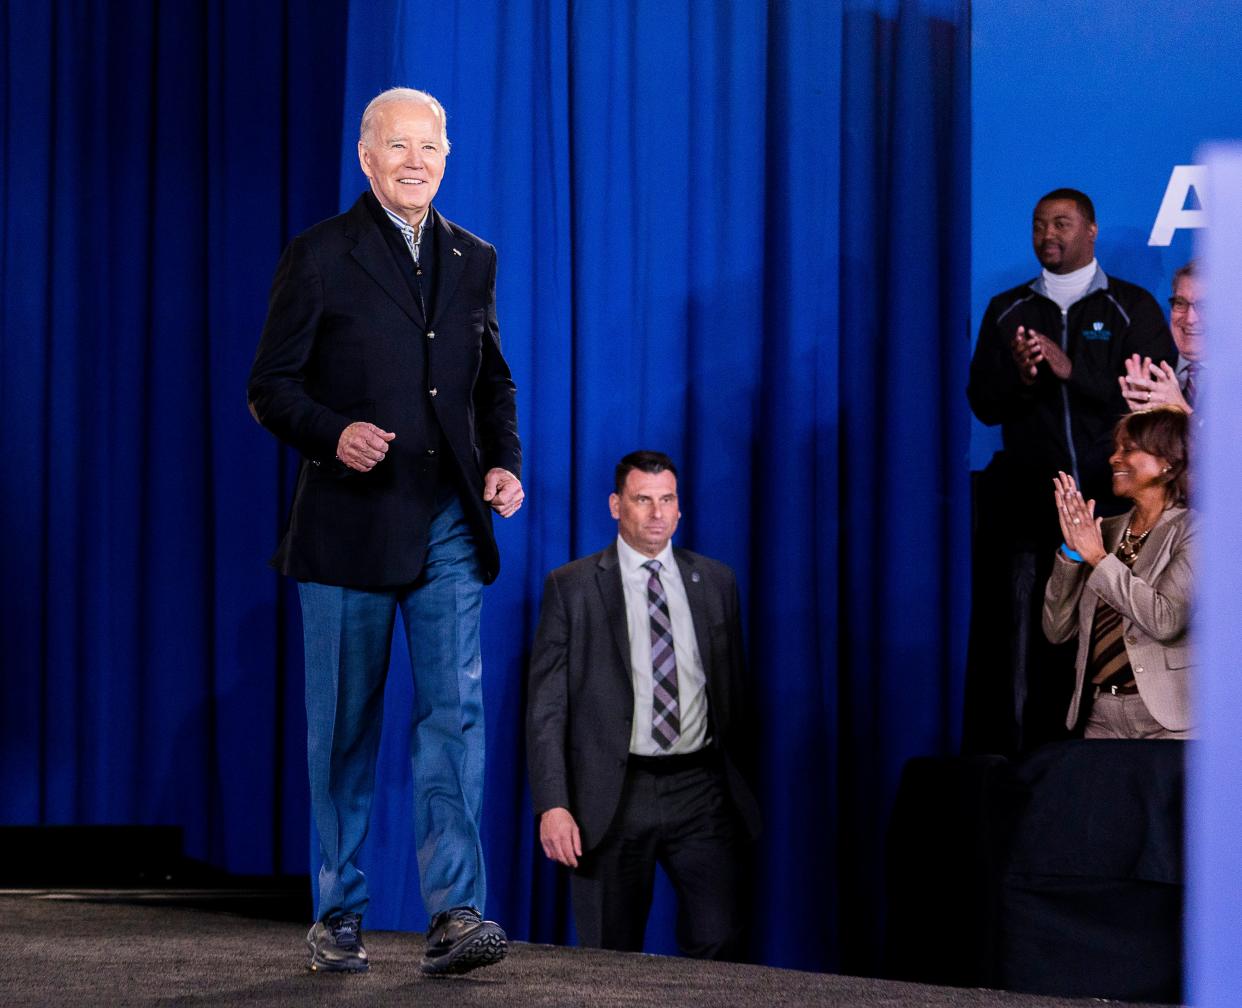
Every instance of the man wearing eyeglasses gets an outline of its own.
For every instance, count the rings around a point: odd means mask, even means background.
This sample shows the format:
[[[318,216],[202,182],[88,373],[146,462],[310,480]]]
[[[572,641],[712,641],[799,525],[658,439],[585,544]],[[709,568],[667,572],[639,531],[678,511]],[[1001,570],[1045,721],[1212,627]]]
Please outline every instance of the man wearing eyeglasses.
[[[1136,354],[1126,360],[1126,374],[1119,379],[1123,396],[1132,411],[1163,405],[1171,405],[1190,413],[1194,412],[1202,360],[1203,299],[1196,261],[1191,260],[1176,271],[1173,278],[1172,295],[1169,299],[1171,329],[1178,352],[1176,368],[1165,362],[1155,363],[1149,358],[1141,358]]]

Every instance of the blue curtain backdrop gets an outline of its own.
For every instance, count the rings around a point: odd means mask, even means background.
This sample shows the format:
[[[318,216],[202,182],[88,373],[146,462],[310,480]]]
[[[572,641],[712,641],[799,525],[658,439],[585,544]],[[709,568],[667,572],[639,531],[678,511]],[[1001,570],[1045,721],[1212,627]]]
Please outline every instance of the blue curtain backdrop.
[[[501,336],[519,385],[528,505],[499,529],[505,569],[484,603],[489,757],[485,833],[491,912],[519,939],[571,939],[565,880],[539,853],[526,789],[522,733],[524,665],[547,569],[602,546],[616,533],[605,506],[614,460],[636,446],[665,448],[682,464],[682,542],[736,568],[747,613],[766,830],[753,858],[755,957],[770,964],[869,972],[881,966],[884,833],[899,772],[908,756],[954,751],[959,730],[967,596],[968,118],[967,16],[964,2],[409,3],[200,6],[191,17],[150,4],[18,5],[6,31],[2,396],[0,410],[12,451],[5,483],[3,801],[4,822],[170,822],[185,825],[190,852],[236,872],[308,869],[297,614],[287,587],[264,567],[283,520],[292,460],[247,418],[241,396],[274,263],[287,236],[354,199],[363,186],[354,151],[360,108],[393,83],[429,89],[447,105],[453,150],[437,205],[499,247]],[[375,822],[366,849],[374,895],[368,927],[422,928],[409,836],[408,683],[399,642],[389,686]],[[648,937],[652,950],[672,949],[671,896],[662,889]]]
[[[291,490],[286,469],[246,412],[244,386],[275,262],[289,236],[336,210],[346,4],[297,0],[279,5],[230,0],[174,5],[148,0],[14,1],[0,13],[3,250],[0,254],[0,425],[9,448],[0,504],[3,695],[0,705],[0,815],[5,823],[125,823],[182,825],[189,854],[240,874],[305,871],[307,801],[296,601],[263,564],[280,529],[279,502]]]

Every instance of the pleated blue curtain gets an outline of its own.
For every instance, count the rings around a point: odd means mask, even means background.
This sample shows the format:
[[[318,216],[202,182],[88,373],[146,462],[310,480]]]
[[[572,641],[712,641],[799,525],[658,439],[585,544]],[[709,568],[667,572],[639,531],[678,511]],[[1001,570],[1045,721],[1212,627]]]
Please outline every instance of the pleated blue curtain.
[[[491,912],[517,939],[572,940],[565,880],[538,851],[526,788],[522,728],[525,664],[546,570],[605,545],[616,532],[605,505],[615,459],[637,446],[667,449],[682,466],[682,544],[728,561],[739,573],[756,694],[756,728],[765,829],[753,863],[754,957],[775,965],[871,972],[881,965],[884,832],[900,769],[909,755],[953,752],[959,731],[968,570],[966,363],[968,59],[966,2],[591,2],[242,4],[17,3],[0,19],[5,155],[0,301],[0,417],[9,453],[0,501],[3,559],[0,822],[182,824],[190,854],[237,873],[308,870],[299,616],[291,590],[264,566],[283,524],[294,460],[247,417],[243,390],[275,262],[287,237],[353,201],[364,185],[355,156],[358,114],[371,95],[396,83],[429,89],[447,105],[453,149],[438,204],[446,215],[498,245],[501,336],[518,383],[529,501],[516,520],[498,523],[504,570],[485,597],[484,644],[489,742],[485,832]],[[374,825],[367,846],[371,928],[422,928],[409,826],[409,682],[399,637],[389,687]],[[673,901],[661,887],[647,940],[652,951],[673,949]]]
[[[0,668],[0,823],[168,823],[184,827],[187,854],[237,873],[262,874],[306,871],[305,731],[300,679],[282,659],[299,630],[287,591],[264,565],[283,521],[288,475],[274,444],[246,414],[244,387],[275,261],[289,236],[336,210],[346,15],[344,3],[256,4],[234,0],[178,6],[138,0],[51,3],[16,0],[0,13],[0,78],[4,168],[0,186],[0,422],[8,449],[0,500]]]
[[[754,857],[755,957],[778,965],[878,969],[882,938],[883,851],[887,816],[902,765],[911,754],[953,752],[959,730],[968,543],[967,424],[962,394],[966,361],[968,63],[965,6],[949,4],[506,2],[482,17],[474,4],[352,4],[340,181],[343,206],[364,187],[354,152],[360,108],[379,90],[400,83],[434,92],[447,106],[453,150],[438,203],[443,213],[498,245],[502,341],[518,382],[529,501],[519,519],[500,526],[504,573],[486,597],[485,654],[489,725],[487,820],[490,910],[517,934],[548,942],[573,939],[565,882],[541,857],[525,791],[521,720],[524,666],[544,575],[550,568],[602,547],[616,534],[605,505],[615,459],[637,446],[668,450],[681,464],[682,544],[723,559],[737,570],[748,615],[766,830]],[[391,926],[422,927],[408,846],[408,681],[395,664],[386,724],[388,796],[372,834],[373,917]],[[673,951],[673,901],[667,884],[660,886],[647,942],[652,951]]]
[[[831,727],[841,791],[832,813],[839,842],[837,854],[840,962],[848,968],[877,966],[884,916],[877,883],[883,876],[885,831],[897,780],[908,757],[956,752],[960,734],[969,601],[970,497],[967,457],[969,422],[963,400],[969,356],[969,32],[964,5],[847,3],[843,20],[842,228],[841,324],[836,347],[841,399],[838,509],[842,532],[837,570],[841,591],[834,661],[838,709]]]

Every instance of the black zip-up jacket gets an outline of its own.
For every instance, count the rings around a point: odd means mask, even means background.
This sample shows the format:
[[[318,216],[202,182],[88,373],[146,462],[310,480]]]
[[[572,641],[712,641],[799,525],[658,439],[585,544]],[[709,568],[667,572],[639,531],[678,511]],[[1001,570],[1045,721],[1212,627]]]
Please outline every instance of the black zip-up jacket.
[[[986,425],[1000,425],[1013,494],[1035,494],[1035,501],[1014,501],[1018,511],[1044,511],[1043,503],[1052,504],[1052,477],[1060,470],[1073,474],[1085,497],[1096,499],[1103,514],[1118,509],[1111,492],[1110,458],[1115,423],[1127,409],[1117,379],[1125,373],[1124,360],[1134,353],[1175,364],[1176,350],[1166,320],[1154,296],[1140,286],[1107,276],[1099,266],[1084,295],[1065,312],[1047,296],[1042,276],[993,297],[984,315],[971,365],[967,394],[974,414]],[[1034,384],[1023,383],[1010,346],[1020,325],[1055,339],[1073,362],[1069,380],[1056,379],[1047,364],[1041,364]]]

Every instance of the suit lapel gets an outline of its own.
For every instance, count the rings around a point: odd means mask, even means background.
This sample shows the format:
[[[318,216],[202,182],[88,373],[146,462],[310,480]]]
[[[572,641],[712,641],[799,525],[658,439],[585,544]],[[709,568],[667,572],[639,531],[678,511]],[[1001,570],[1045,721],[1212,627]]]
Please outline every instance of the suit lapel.
[[[455,289],[464,270],[466,262],[473,251],[473,245],[457,239],[447,221],[437,212],[434,219],[437,230],[436,288],[432,307],[435,315],[432,321],[432,329],[437,324]]]
[[[712,681],[710,633],[706,623],[708,619],[705,583],[700,572],[681,550],[674,548],[674,554],[686,593],[694,627],[698,652],[708,684]]]
[[[1102,535],[1105,551],[1110,554],[1115,553],[1127,523],[1123,515],[1118,521],[1106,521],[1102,528]]]
[[[710,744],[718,747],[722,745],[721,726],[729,722],[731,670],[727,660],[723,668],[714,667],[711,637],[713,599],[717,593],[717,586],[709,586],[706,576],[698,569],[691,555],[675,547],[674,554],[677,561],[691,614],[708,699],[707,712]]]
[[[400,273],[387,242],[363,201],[367,198],[365,193],[351,211],[351,224],[357,243],[351,252],[352,256],[371,277],[420,328],[425,325],[424,319],[411,293],[408,282]]]
[[[596,572],[596,581],[616,648],[628,681],[632,679],[633,673],[632,669],[624,594],[615,542],[601,553]]]
[[[1151,577],[1165,566],[1168,552],[1167,545],[1174,526],[1173,519],[1185,509],[1173,508],[1165,511],[1151,531],[1146,542],[1136,558],[1132,571],[1138,576],[1150,581]]]

